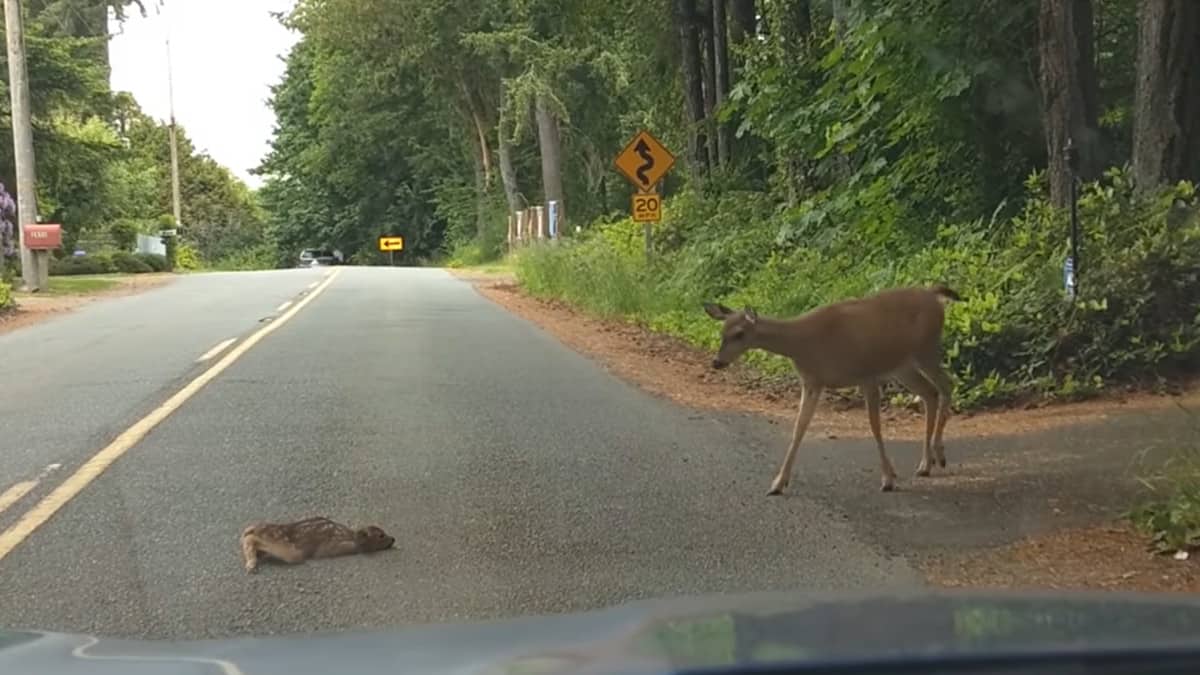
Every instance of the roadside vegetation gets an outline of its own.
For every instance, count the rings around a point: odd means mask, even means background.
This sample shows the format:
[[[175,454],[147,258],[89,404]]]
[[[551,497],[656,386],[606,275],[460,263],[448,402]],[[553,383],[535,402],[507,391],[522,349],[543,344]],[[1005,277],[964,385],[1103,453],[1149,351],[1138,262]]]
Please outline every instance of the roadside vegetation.
[[[109,85],[107,13],[113,9],[119,18],[153,4],[128,0],[35,0],[26,4],[26,42],[37,155],[38,208],[43,222],[61,223],[65,242],[51,273],[143,272],[143,264],[158,272],[158,260],[134,255],[139,234],[157,238],[159,230],[172,227],[168,125],[145,114],[129,93],[112,91]],[[180,248],[193,254],[180,262],[209,267],[262,266],[263,259],[247,260],[245,252],[270,243],[265,214],[255,194],[229,171],[194,146],[183,128],[179,128],[180,175],[184,226],[179,231]],[[0,180],[16,200],[11,133],[0,135]],[[3,261],[7,275],[19,274],[16,255]],[[0,97],[0,117],[7,119],[10,102],[7,95]],[[0,67],[0,76],[7,80],[7,68]]]

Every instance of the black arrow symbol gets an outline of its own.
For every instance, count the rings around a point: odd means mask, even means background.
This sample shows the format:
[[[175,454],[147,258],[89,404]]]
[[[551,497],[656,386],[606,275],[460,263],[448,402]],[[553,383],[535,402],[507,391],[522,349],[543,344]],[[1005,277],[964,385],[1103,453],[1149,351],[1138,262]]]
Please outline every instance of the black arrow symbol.
[[[635,151],[639,157],[644,160],[644,164],[638,167],[635,173],[638,178],[643,184],[643,186],[648,186],[652,183],[646,172],[654,166],[655,162],[649,146],[644,139],[640,139],[635,146]]]

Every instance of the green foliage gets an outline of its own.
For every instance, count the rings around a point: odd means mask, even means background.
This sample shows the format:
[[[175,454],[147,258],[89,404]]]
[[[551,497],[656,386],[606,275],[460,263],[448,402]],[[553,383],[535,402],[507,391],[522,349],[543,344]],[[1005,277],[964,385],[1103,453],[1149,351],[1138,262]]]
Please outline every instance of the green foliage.
[[[185,271],[195,271],[203,268],[203,263],[199,252],[195,246],[187,242],[180,242],[175,245],[174,254],[174,268]]]
[[[12,286],[8,283],[0,281],[0,311],[9,309],[15,306],[15,302],[12,291]]]
[[[898,285],[946,282],[965,298],[949,308],[944,341],[947,361],[958,381],[956,403],[965,408],[1031,396],[1077,397],[1092,393],[1111,381],[1151,383],[1198,370],[1200,337],[1200,201],[1188,183],[1151,198],[1136,197],[1124,173],[1113,171],[1100,183],[1087,186],[1080,207],[1086,235],[1079,301],[1067,302],[1061,290],[1061,266],[1066,252],[1065,219],[1034,194],[1020,214],[1004,222],[944,225],[926,247],[909,256],[895,257],[889,244],[867,249],[853,233],[807,246],[781,245],[754,233],[770,232],[780,217],[754,208],[752,196],[704,198],[689,194],[672,201],[655,239],[667,246],[674,236],[679,242],[645,263],[640,228],[627,220],[596,227],[588,235],[566,245],[529,248],[515,257],[518,279],[534,294],[559,298],[597,312],[627,317],[709,349],[716,346],[717,328],[700,309],[701,302],[718,300],[732,306],[752,306],[767,315],[789,316],[831,302]],[[788,373],[790,363],[757,353],[749,361],[769,372]],[[714,213],[744,213],[741,227],[728,227]]]
[[[1134,526],[1151,537],[1151,550],[1164,554],[1200,549],[1200,447],[1188,446],[1173,454],[1161,469],[1154,472],[1152,476],[1141,480],[1144,486],[1149,489],[1150,495],[1128,513],[1127,517]]]
[[[277,268],[280,261],[280,252],[268,244],[260,244],[256,246],[231,253],[225,257],[216,261],[212,266],[214,269],[226,271],[262,270]]]
[[[118,251],[111,254],[111,260],[113,266],[117,272],[132,274],[153,272],[153,268],[134,254],[126,251]]]
[[[103,254],[76,256],[59,259],[52,259],[49,274],[56,276],[110,274],[118,271],[111,256]]]
[[[136,253],[135,258],[154,272],[164,272],[168,271],[168,262],[165,256],[160,254],[146,253]]]

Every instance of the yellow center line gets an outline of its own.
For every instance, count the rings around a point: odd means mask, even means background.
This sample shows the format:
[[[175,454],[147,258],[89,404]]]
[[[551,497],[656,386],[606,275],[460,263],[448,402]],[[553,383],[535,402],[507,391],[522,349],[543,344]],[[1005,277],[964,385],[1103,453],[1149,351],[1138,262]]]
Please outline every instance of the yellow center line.
[[[337,275],[335,270],[317,288],[274,321],[266,324],[155,409],[117,436],[112,442],[97,453],[19,519],[12,527],[0,534],[0,561],[106,470],[114,462],[125,454],[161,422],[178,409],[206,385],[235,362],[261,340],[287,322],[319,295],[333,282]]]
[[[27,494],[38,484],[39,480],[29,480],[16,483],[0,494],[0,514]]]

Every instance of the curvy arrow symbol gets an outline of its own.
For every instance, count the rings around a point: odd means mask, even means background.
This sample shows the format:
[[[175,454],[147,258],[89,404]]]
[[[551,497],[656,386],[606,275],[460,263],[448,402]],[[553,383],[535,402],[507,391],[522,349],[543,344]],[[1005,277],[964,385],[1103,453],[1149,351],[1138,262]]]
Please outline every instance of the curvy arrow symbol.
[[[645,162],[635,172],[638,179],[642,182],[644,186],[648,186],[652,183],[646,172],[654,166],[654,159],[649,146],[644,139],[640,139],[635,146],[635,150],[637,154]]]

